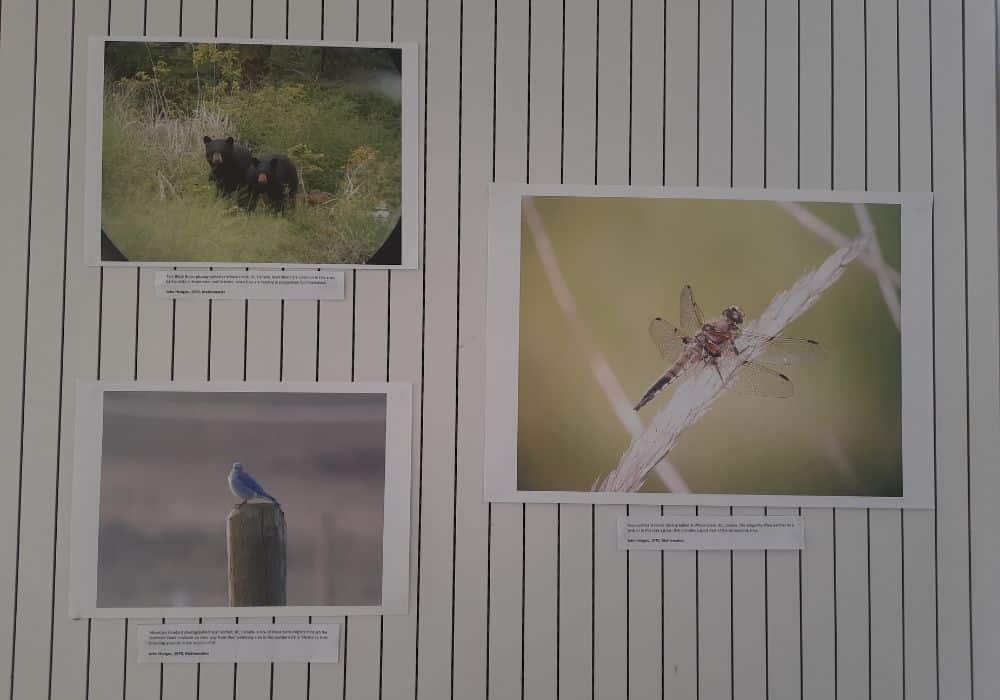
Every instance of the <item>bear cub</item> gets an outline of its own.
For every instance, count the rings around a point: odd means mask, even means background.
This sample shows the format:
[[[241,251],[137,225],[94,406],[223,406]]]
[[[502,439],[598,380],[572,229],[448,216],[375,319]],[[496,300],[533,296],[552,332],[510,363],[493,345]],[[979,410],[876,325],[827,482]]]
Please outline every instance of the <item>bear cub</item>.
[[[250,193],[249,210],[254,210],[260,195],[264,194],[275,211],[283,211],[286,203],[294,209],[296,194],[298,190],[298,174],[294,164],[286,155],[272,154],[259,158],[252,157],[249,166],[245,171],[245,181]]]
[[[245,174],[252,163],[250,150],[236,143],[231,136],[224,139],[214,139],[209,136],[204,136],[206,158],[211,169],[210,180],[215,182],[218,193],[222,196],[229,196],[246,186]]]

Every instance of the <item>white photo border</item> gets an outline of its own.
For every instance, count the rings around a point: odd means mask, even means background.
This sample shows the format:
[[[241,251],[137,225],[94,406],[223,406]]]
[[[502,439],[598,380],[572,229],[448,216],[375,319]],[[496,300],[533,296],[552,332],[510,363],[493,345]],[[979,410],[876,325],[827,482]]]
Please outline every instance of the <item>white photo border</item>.
[[[231,617],[235,613],[248,617],[281,617],[402,614],[409,613],[412,427],[412,386],[402,382],[364,382],[348,383],[326,382],[141,382],[81,381],[77,383],[74,462],[72,484],[69,607],[70,618],[118,619],[136,617]],[[381,603],[377,605],[334,605],[151,607],[97,607],[98,550],[104,393],[109,392],[147,392],[384,394],[386,398],[386,424]]]
[[[336,270],[361,269],[386,270],[419,268],[420,207],[419,136],[418,44],[413,42],[362,42],[232,38],[221,37],[195,38],[140,36],[91,36],[88,43],[84,207],[84,261],[90,267],[167,268],[329,269]],[[401,207],[401,261],[399,265],[334,264],[230,261],[195,262],[183,261],[105,261],[101,259],[103,107],[104,97],[104,46],[108,42],[199,44],[237,44],[400,49],[402,54],[401,97],[402,120]]]
[[[852,191],[758,190],[616,186],[538,185],[495,183],[491,188],[489,214],[485,404],[484,491],[487,502],[737,506],[884,508],[934,508],[934,340],[932,324],[926,321],[925,312],[933,307],[932,195],[928,193],[887,193]],[[850,203],[901,204],[901,330],[903,497],[875,497],[804,495],[639,493],[523,490],[517,488],[517,435],[521,233],[521,198],[533,196],[702,199]]]

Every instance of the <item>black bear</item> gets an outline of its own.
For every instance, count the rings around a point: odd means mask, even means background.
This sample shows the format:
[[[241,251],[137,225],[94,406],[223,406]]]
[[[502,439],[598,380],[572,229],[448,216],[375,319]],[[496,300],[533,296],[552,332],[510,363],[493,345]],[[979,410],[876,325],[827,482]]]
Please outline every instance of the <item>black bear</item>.
[[[296,194],[298,190],[298,173],[293,163],[286,155],[272,154],[256,158],[251,158],[251,165],[246,170],[246,183],[250,192],[249,210],[255,209],[260,194],[265,194],[275,211],[283,211],[286,201],[294,208]]]
[[[237,144],[231,136],[224,139],[214,139],[205,135],[204,140],[206,157],[211,169],[210,180],[215,182],[219,194],[223,196],[231,195],[246,186],[245,175],[252,162],[250,150],[241,145]]]

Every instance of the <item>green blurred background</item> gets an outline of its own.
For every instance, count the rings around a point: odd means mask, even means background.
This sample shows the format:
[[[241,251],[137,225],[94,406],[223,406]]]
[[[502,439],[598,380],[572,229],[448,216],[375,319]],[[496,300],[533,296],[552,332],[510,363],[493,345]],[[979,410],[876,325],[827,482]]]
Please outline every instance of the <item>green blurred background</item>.
[[[633,402],[666,367],[646,330],[655,315],[677,324],[681,286],[690,284],[706,317],[716,317],[726,305],[738,304],[750,320],[759,316],[773,296],[824,260],[834,249],[770,201],[571,197],[532,197],[582,320]],[[871,271],[855,261],[812,308],[785,330],[785,335],[817,339],[827,351],[822,361],[787,368],[796,390],[791,399],[749,398],[728,391],[697,424],[687,429],[669,456],[694,493],[902,496],[900,335]],[[630,439],[598,385],[568,321],[554,299],[529,230],[522,224],[518,445],[518,489],[588,491],[596,478],[613,469]],[[886,263],[900,270],[900,206],[867,204]],[[803,203],[812,213],[852,238],[859,233],[851,203]],[[639,414],[646,424],[673,394],[669,388]],[[655,473],[646,480],[644,491],[667,490]]]

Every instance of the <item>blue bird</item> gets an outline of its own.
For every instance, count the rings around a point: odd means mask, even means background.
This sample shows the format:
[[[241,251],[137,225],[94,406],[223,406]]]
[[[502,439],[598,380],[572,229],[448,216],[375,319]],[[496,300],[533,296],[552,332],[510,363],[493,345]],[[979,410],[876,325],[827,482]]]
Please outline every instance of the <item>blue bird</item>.
[[[266,498],[271,501],[280,508],[280,503],[272,496],[266,492],[263,488],[249,473],[244,470],[243,465],[239,462],[234,462],[228,476],[228,481],[231,492],[237,497],[243,499],[236,507],[242,507],[249,500],[256,497]]]

